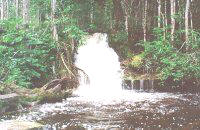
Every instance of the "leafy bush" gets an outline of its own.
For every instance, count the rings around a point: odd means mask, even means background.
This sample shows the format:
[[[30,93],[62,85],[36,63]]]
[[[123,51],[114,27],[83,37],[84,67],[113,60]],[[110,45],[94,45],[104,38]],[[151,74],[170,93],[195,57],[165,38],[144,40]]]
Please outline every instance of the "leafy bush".
[[[0,84],[0,94],[4,93],[5,86]]]
[[[11,19],[7,19],[9,20],[2,21],[0,24],[2,27],[2,29],[6,31],[5,33],[1,34],[0,39],[0,76],[1,74],[0,80],[4,81],[5,82],[13,82],[20,86],[29,87],[31,86],[31,81],[35,79],[39,79],[43,77],[47,77],[49,73],[45,73],[48,72],[51,68],[50,63],[55,59],[55,55],[53,53],[49,53],[56,47],[52,41],[49,33],[44,34],[40,34],[44,31],[38,30],[33,30],[36,29],[30,26],[29,28],[18,27],[16,26],[21,24],[21,20]]]
[[[111,35],[111,41],[114,42],[119,43],[123,43],[123,42],[127,41],[128,36],[126,35],[128,34],[124,31],[120,31],[116,32],[116,33]]]
[[[161,79],[163,80],[172,79],[176,82],[177,81],[183,80],[188,81],[192,79],[196,81],[200,78],[200,33],[192,31],[191,30],[190,41],[191,42],[187,43],[187,44],[179,40],[178,40],[174,43],[172,43],[170,37],[170,33],[165,39],[162,34],[162,30],[156,29],[154,34],[158,37],[154,40],[149,42],[146,42],[143,44],[145,53],[145,58],[144,65],[147,71],[156,71],[156,72],[161,74]],[[189,48],[187,51],[185,46],[189,46]],[[181,47],[179,44],[182,42],[182,43]]]

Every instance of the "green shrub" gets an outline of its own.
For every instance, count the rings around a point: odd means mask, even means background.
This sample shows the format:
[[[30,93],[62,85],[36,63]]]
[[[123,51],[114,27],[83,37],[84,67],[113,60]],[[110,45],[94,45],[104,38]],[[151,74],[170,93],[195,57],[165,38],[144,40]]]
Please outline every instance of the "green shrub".
[[[194,32],[194,31],[190,33],[190,42],[186,44],[185,43],[181,41],[176,39],[176,42],[172,43],[170,38],[170,34],[168,34],[167,38],[165,38],[161,35],[162,31],[157,29],[154,34],[158,37],[155,40],[148,42],[143,43],[145,55],[144,67],[145,65],[146,70],[150,71],[154,71],[161,74],[161,78],[162,80],[166,80],[170,78],[174,80],[174,81],[178,81],[183,80],[188,81],[192,79],[197,80],[200,78],[200,35],[198,32]],[[186,45],[190,47],[187,51],[185,48]],[[182,43],[181,45],[180,47],[180,43]]]
[[[39,79],[43,77],[48,76],[47,73],[45,76],[45,73],[49,71],[51,68],[50,63],[55,59],[55,55],[51,52],[55,47],[55,46],[51,39],[51,35],[49,33],[45,34],[42,37],[41,32],[41,30],[34,30],[31,26],[28,28],[24,28],[20,27],[20,29],[16,26],[22,24],[20,20],[13,19],[9,19],[1,22],[0,24],[2,27],[6,32],[1,35],[0,38],[0,73],[1,76],[0,79],[1,80],[8,83],[13,82],[20,86],[29,87],[31,86],[31,81],[34,79]]]

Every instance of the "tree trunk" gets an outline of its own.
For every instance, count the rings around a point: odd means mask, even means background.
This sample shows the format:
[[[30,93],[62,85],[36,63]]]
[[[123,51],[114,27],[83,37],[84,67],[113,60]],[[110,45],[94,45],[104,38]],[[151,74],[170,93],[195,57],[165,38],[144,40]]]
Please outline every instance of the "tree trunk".
[[[52,34],[53,38],[57,43],[58,39],[57,28],[55,23],[56,21],[56,16],[55,18],[56,11],[57,1],[55,0],[51,0],[51,12],[52,26]],[[54,76],[57,77],[56,75],[57,75],[55,70],[56,66],[56,62],[55,61],[52,65],[53,71]],[[58,55],[57,56],[58,58]]]
[[[165,0],[165,16],[164,14],[165,18],[165,27],[169,26],[168,25],[168,18],[167,17],[168,15],[167,12],[168,14],[167,9],[167,0]]]
[[[121,0],[113,0],[114,11],[113,15],[114,13],[115,25],[115,29],[118,30],[120,29],[121,24],[123,20],[123,10],[121,5],[121,1],[120,3]]]
[[[94,2],[95,1],[91,0],[91,5],[90,18],[90,23],[93,24],[94,22]]]
[[[168,20],[167,15],[168,17],[167,12],[167,0],[165,0],[164,7],[164,13],[163,20],[164,34],[164,39],[166,39],[167,29],[168,24]]]
[[[5,2],[5,12],[4,10],[5,14],[5,19],[8,19],[9,17],[9,1],[7,0]]]
[[[25,25],[29,23],[29,0],[25,0],[21,1],[23,2],[23,9],[22,10],[24,23]]]
[[[190,27],[192,31],[193,29],[193,17],[192,10],[190,9]],[[193,0],[191,0],[191,4],[189,5],[192,7],[189,7],[192,8],[193,3],[192,5],[193,1]]]
[[[190,49],[189,48],[188,46],[189,36],[189,12],[190,4],[190,0],[187,0],[186,3],[185,16],[185,36],[186,46],[186,50]]]
[[[157,0],[158,4],[158,26],[160,29],[161,25],[161,0]]]
[[[143,21],[143,27],[144,39],[145,43],[147,39],[146,35],[147,33],[147,3],[148,5],[147,0],[145,0],[144,3],[144,8]]]
[[[1,6],[1,20],[4,20],[4,0],[0,0]]]
[[[125,28],[125,32],[126,30],[127,35],[129,35],[129,17],[128,4],[129,4],[128,1],[124,0],[122,0],[121,3],[122,7],[124,11],[124,16],[125,20],[124,22]]]
[[[56,23],[55,25],[56,20],[55,16],[56,10],[56,0],[51,0],[51,9],[52,9],[51,13],[52,23],[53,23],[52,28],[53,39],[56,41],[58,41],[58,37]]]
[[[20,17],[19,16],[19,0],[15,0],[15,7],[16,9],[15,10],[16,18]]]
[[[170,0],[171,6],[171,41],[174,42],[174,39],[175,27],[176,22],[175,19],[176,5],[176,4],[175,0]]]
[[[193,16],[191,11],[190,13],[190,27],[192,31],[193,29]]]

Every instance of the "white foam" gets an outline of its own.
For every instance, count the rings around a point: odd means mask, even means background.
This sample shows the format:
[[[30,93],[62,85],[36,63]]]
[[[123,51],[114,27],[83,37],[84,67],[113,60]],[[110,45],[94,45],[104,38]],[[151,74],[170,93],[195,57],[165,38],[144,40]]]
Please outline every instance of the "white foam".
[[[84,82],[84,77],[82,74],[80,80],[80,85],[77,91],[73,92],[76,94],[80,96],[84,96],[96,98],[113,98],[119,95],[119,94],[122,90],[121,83],[122,85],[121,74],[120,63],[118,59],[118,56],[113,49],[108,46],[107,39],[107,34],[95,33],[95,34],[86,38],[85,45],[81,46],[78,50],[78,54],[76,57],[76,66],[80,68],[85,71],[85,72],[89,77],[90,81],[90,85]]]

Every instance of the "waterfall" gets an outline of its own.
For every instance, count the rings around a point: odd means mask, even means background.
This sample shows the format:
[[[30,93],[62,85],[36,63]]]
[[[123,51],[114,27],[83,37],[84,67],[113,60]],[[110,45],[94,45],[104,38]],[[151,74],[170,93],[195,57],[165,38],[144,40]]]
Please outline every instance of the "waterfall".
[[[84,45],[83,45],[78,48],[78,52],[76,56],[76,60],[75,65],[83,71],[79,71],[80,78],[79,80],[80,84],[77,90],[72,93],[76,96],[71,100],[76,100],[84,102],[85,101],[89,101],[96,102],[100,102],[104,104],[125,101],[129,101],[131,102],[145,100],[152,100],[161,98],[167,96],[164,94],[148,93],[144,91],[140,91],[134,90],[139,87],[139,90],[144,90],[147,84],[144,79],[140,81],[136,84],[134,89],[123,89],[124,85],[122,85],[122,77],[123,73],[120,67],[119,57],[113,49],[108,46],[107,35],[108,34],[96,33],[86,37],[84,41]],[[89,81],[89,83],[86,77],[87,74]]]
[[[84,75],[80,73],[80,85],[77,91],[73,92],[77,95],[90,97],[88,96],[95,97],[102,97],[102,95],[106,98],[113,97],[117,96],[122,90],[121,70],[120,65],[119,58],[115,51],[111,48],[108,46],[107,35],[108,34],[96,33],[94,34],[86,37],[85,40],[84,45],[83,45],[78,49],[78,53],[76,56],[76,66],[82,69],[88,75],[90,82],[89,84],[86,83],[84,79],[85,79]]]
[[[144,80],[140,80],[140,90],[143,91],[144,89]]]

